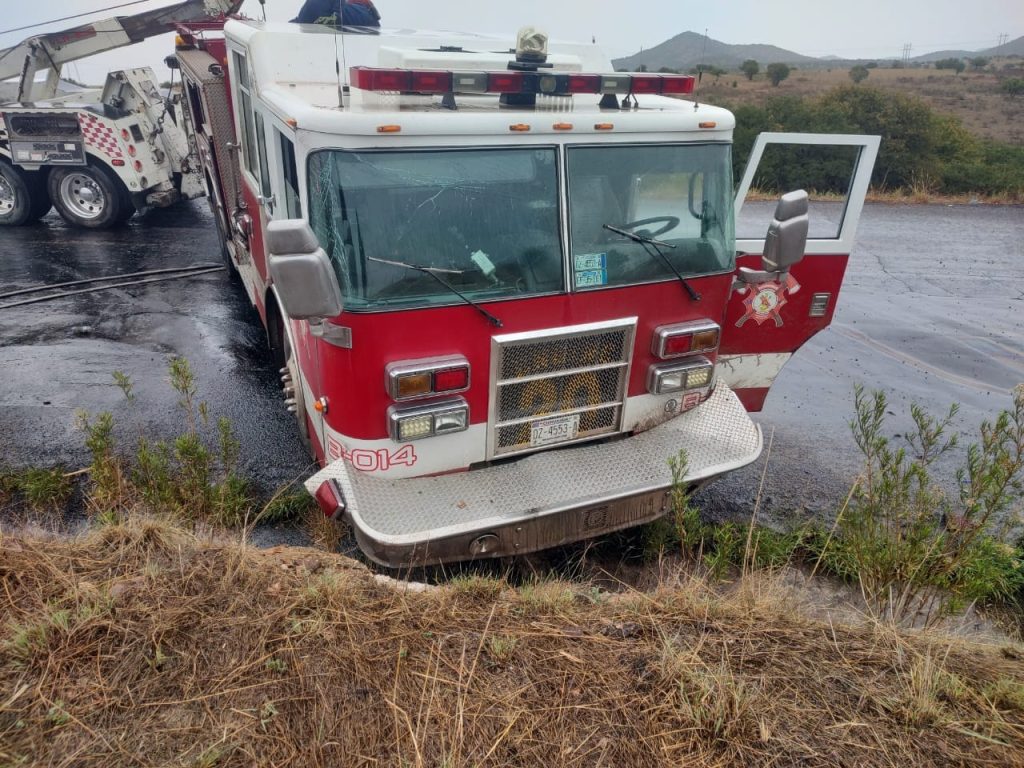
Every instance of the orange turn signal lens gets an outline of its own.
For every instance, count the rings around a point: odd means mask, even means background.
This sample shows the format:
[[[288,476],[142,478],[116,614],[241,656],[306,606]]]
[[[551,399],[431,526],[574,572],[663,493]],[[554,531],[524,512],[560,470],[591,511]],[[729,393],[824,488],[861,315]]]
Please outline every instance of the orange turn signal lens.
[[[719,329],[714,329],[703,331],[694,334],[692,344],[692,348],[698,350],[710,350],[716,348],[719,343]]]
[[[556,123],[552,125],[554,130],[572,130],[574,126],[572,123]]]
[[[609,130],[614,130],[614,123],[599,123],[594,125],[594,130],[600,131]]]
[[[397,125],[382,125],[377,127],[377,133],[397,133],[401,131],[401,126]]]
[[[509,126],[509,130],[515,132],[526,132],[530,131],[531,125],[519,123],[521,124],[513,124]]]
[[[698,124],[699,128],[704,129],[712,129],[717,127],[717,122],[713,121],[705,121]]]
[[[432,376],[430,371],[416,373],[404,374],[397,377],[396,386],[396,395],[398,399],[402,399],[427,395],[432,392]]]

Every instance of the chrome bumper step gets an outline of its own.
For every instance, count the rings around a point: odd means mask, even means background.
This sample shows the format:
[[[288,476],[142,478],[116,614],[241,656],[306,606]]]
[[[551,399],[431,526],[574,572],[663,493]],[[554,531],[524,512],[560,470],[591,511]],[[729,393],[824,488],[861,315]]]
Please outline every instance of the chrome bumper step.
[[[333,462],[306,482],[307,489],[314,494],[325,480],[335,480],[344,495],[346,520],[352,524],[359,544],[369,557],[385,566],[398,567],[520,554],[569,543],[652,520],[668,511],[667,499],[672,480],[668,459],[684,449],[689,460],[685,480],[688,484],[710,479],[753,462],[761,452],[763,436],[733,392],[721,383],[710,398],[700,406],[647,431],[608,442],[583,444],[529,455],[523,459],[468,472],[432,477],[391,480],[360,472],[342,460]]]

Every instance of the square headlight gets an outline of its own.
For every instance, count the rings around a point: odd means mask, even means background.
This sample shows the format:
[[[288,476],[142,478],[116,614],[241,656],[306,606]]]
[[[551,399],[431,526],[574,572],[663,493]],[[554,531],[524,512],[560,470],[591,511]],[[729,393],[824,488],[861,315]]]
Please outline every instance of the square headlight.
[[[667,394],[673,392],[705,388],[711,384],[714,366],[707,358],[698,357],[684,363],[664,365],[652,365],[649,370],[648,377],[648,391],[652,394]]]
[[[443,434],[450,434],[468,429],[469,424],[468,405],[460,396],[428,404],[402,407],[392,405],[388,410],[389,433],[392,439],[398,442],[405,442]]]

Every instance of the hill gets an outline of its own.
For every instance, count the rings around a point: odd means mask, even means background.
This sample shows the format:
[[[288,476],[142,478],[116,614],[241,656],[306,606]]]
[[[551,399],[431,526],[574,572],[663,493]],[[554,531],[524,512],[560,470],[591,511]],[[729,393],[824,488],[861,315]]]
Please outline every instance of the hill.
[[[825,68],[842,64],[851,65],[871,61],[867,59],[853,59],[831,55],[815,58],[772,45],[762,44],[750,44],[736,45],[709,38],[697,32],[687,31],[673,37],[658,45],[629,56],[613,60],[614,67],[619,70],[637,71],[644,67],[651,72],[664,67],[680,71],[686,71],[700,64],[733,70],[737,69],[744,60],[753,59],[763,66],[768,63],[777,62],[800,65],[804,69]],[[911,62],[925,64],[948,58],[1024,56],[1024,36],[995,47],[978,51],[958,50],[946,50],[930,52],[911,58]],[[895,59],[895,55],[881,59]]]
[[[1003,44],[980,52],[979,54],[987,56],[1024,56],[1024,36],[1022,36]]]
[[[734,45],[715,40],[693,31],[686,31],[652,48],[613,61],[614,68],[635,71],[645,65],[650,72],[666,67],[678,70],[686,70],[702,63],[724,68],[737,68],[744,60],[751,59],[764,62],[806,63],[817,59],[771,45],[760,44]]]

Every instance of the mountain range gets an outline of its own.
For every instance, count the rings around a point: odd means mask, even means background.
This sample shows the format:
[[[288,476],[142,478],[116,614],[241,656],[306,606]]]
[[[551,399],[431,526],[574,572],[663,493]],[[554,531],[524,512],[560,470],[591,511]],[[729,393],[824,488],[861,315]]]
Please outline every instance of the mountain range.
[[[832,66],[839,62],[866,62],[872,59],[851,59],[834,56],[814,57],[804,55],[772,45],[760,44],[733,45],[709,38],[692,31],[685,31],[653,47],[613,61],[615,68],[619,70],[637,71],[644,67],[650,71],[657,71],[663,67],[683,71],[693,68],[700,64],[736,70],[746,59],[752,59],[763,65],[778,62],[797,65],[808,68],[819,66]],[[982,56],[989,57],[1018,55],[1024,57],[1024,36],[995,47],[978,51],[951,50],[928,53],[911,58],[911,62],[926,63],[949,57],[965,58]],[[884,61],[899,57],[892,56],[879,59]]]

